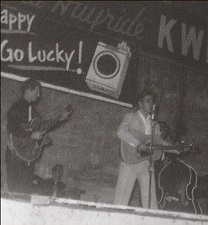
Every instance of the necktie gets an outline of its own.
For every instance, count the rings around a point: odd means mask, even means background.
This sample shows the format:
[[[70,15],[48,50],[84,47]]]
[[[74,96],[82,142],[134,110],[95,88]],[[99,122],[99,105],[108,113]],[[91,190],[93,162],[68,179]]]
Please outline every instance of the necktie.
[[[32,106],[30,104],[29,109],[29,116],[28,121],[30,122],[32,119]]]

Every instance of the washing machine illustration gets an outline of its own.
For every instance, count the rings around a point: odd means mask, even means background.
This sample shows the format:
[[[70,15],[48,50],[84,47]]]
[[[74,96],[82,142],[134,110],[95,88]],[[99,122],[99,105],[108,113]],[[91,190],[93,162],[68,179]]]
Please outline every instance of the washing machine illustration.
[[[98,42],[91,64],[87,73],[86,80],[87,85],[90,89],[113,97],[117,99],[119,98],[127,71],[129,63],[131,56],[130,47],[128,50],[124,50],[118,47],[111,46],[101,42]]]

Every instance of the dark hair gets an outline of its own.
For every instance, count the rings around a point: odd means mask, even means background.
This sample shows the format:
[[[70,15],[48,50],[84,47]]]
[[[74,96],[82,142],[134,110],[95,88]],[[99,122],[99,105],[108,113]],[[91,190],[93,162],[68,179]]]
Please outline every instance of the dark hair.
[[[169,140],[172,144],[175,143],[176,140],[175,139],[172,134],[171,128],[170,127],[167,123],[163,121],[159,121],[158,123],[160,127],[160,131],[162,132],[166,132],[166,137],[164,138],[169,138]]]
[[[41,86],[40,82],[34,79],[30,78],[26,80],[25,80],[22,85],[21,88],[23,94],[24,94],[26,90],[33,90],[37,87],[41,87]]]
[[[153,97],[154,100],[154,95],[152,91],[148,90],[146,90],[138,94],[137,98],[137,102],[140,101],[142,101],[143,100],[145,96],[149,95]]]
[[[170,134],[170,129],[169,125],[165,122],[164,121],[160,121],[158,122],[160,126],[160,130],[164,130],[164,128],[169,136]]]
[[[54,167],[53,165],[52,172],[58,171],[56,170],[61,169],[63,170],[63,166],[60,164],[56,164]]]
[[[155,96],[153,92],[149,90],[144,90],[144,91],[138,94],[136,98],[136,102],[134,103],[134,107],[137,108],[138,108],[138,102],[143,100],[145,96],[149,95],[153,97],[153,103],[155,100]]]

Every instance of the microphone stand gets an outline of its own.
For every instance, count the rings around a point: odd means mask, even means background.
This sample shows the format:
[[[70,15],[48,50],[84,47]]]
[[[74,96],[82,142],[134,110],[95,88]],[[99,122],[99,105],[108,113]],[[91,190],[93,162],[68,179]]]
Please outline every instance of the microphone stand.
[[[152,198],[151,194],[152,178],[153,169],[154,165],[154,162],[152,158],[153,157],[154,147],[154,137],[156,124],[156,120],[155,122],[153,118],[151,121],[152,121],[151,129],[151,133],[150,148],[150,152],[149,167],[149,189],[148,204],[148,209],[150,209],[151,205],[151,196]]]

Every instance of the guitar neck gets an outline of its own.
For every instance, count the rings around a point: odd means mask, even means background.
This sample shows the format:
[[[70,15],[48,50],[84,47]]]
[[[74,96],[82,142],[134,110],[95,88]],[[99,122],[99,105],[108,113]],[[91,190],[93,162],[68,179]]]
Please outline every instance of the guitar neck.
[[[155,145],[153,148],[153,150],[156,150],[157,152],[157,150],[169,153],[174,153],[179,154],[179,150],[176,149],[175,146],[169,146],[161,145],[163,146],[159,145]]]
[[[49,121],[45,124],[42,126],[41,130],[44,132],[46,132],[57,125],[60,121],[60,117],[62,117],[60,115],[55,118]]]
[[[55,118],[50,120],[41,127],[41,130],[44,132],[46,132],[57,125],[58,123],[67,119],[69,117],[67,117],[63,119],[63,117],[64,113],[69,113],[68,116],[72,114],[73,110],[70,104],[68,104],[65,108],[65,110],[63,114],[60,115]]]
[[[175,147],[170,145],[171,146],[167,145],[169,146],[161,145],[157,145],[153,146],[154,150],[165,150],[163,151],[167,150],[167,151],[175,149]]]

